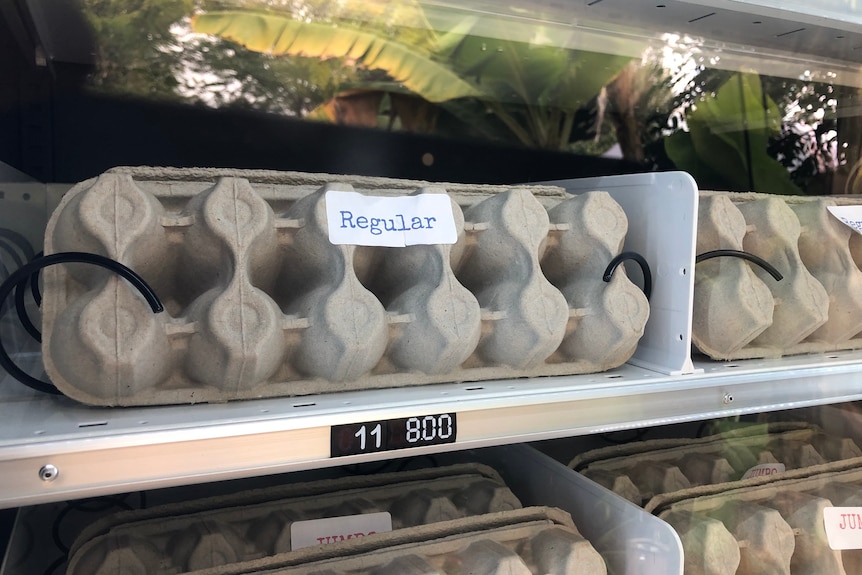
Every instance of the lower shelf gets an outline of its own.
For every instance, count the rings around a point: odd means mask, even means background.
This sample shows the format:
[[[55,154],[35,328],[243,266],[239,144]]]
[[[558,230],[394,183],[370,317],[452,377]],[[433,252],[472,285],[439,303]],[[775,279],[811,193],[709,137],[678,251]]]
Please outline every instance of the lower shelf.
[[[571,514],[578,531],[586,538],[605,560],[609,573],[639,573],[645,575],[682,575],[682,548],[679,537],[669,525],[535,450],[523,445],[475,450],[467,450],[431,458],[410,459],[392,462],[391,468],[434,464],[438,466],[460,463],[482,463],[495,469],[524,506],[547,506],[558,507]],[[120,502],[112,498],[88,501],[87,506],[64,503],[48,504],[21,509],[7,556],[0,575],[20,575],[34,573],[60,572],[65,554],[61,546],[68,547],[82,528],[106,513],[119,510],[115,505],[130,506],[144,505],[143,494],[132,494]],[[187,490],[176,489],[146,494],[147,505],[189,500]],[[238,491],[248,486],[247,481],[232,485],[218,484],[198,489],[194,496],[199,497],[209,492]],[[289,481],[308,480],[322,472],[291,475]],[[328,476],[343,474],[346,470],[334,470]]]

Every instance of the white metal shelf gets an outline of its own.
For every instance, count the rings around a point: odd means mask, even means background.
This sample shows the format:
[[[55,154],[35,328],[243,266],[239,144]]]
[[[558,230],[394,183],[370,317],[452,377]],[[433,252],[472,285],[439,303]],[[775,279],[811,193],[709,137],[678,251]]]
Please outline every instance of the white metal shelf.
[[[776,77],[799,78],[859,87],[858,73],[862,57],[862,10],[838,0],[815,2],[800,0],[781,2],[773,0],[666,0],[650,2],[632,2],[628,0],[524,0],[514,3],[503,3],[496,0],[422,0],[431,21],[445,28],[453,26],[461,13],[471,13],[481,17],[480,32],[488,37],[530,41],[538,21],[564,48],[611,53],[640,58],[646,46],[660,49],[667,45],[668,35],[680,38],[689,49],[688,57],[696,58],[714,68],[736,71],[745,70]]]
[[[109,409],[84,407],[62,397],[7,394],[0,404],[0,508],[136,490],[278,473],[437,452],[595,433],[862,399],[862,351],[725,363],[698,362],[701,373],[671,376],[628,365],[606,373],[577,376],[461,383],[206,405]],[[443,413],[458,413],[457,443],[337,458],[330,458],[329,430],[332,425]],[[39,470],[50,463],[60,472],[53,481],[40,480]]]

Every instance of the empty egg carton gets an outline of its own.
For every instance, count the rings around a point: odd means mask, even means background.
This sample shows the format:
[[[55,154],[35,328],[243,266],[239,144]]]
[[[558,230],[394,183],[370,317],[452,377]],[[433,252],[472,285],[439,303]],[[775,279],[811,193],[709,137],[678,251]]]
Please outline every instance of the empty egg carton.
[[[806,423],[780,422],[767,425],[759,425],[697,439],[665,439],[630,443],[588,451],[575,457],[568,466],[639,506],[656,496],[687,489],[691,487],[737,481],[749,470],[761,464],[779,463],[787,470],[802,468],[837,461],[862,457],[862,452],[852,439],[828,435],[819,428]]]
[[[619,270],[606,284],[602,271],[621,250],[628,226],[625,213],[606,192],[594,192],[575,197],[548,186],[513,188],[440,184],[356,177],[250,171],[127,168],[114,170],[73,187],[52,216],[46,231],[46,253],[74,251],[94,253],[119,261],[139,273],[162,299],[167,312],[155,314],[123,280],[103,269],[76,263],[50,267],[44,272],[43,355],[48,376],[62,393],[93,405],[138,405],[201,402],[498,378],[599,372],[622,364],[633,354],[650,312],[645,295]],[[354,190],[370,195],[449,194],[458,237],[457,243],[384,248],[332,244],[328,239],[325,193]]]
[[[366,537],[332,545],[310,548],[257,560],[200,570],[194,575],[234,575],[258,573],[279,574],[321,574],[358,575],[362,574],[443,575],[462,573],[504,573],[529,575],[537,573],[555,573],[603,575],[607,572],[604,562],[588,541],[581,537],[566,513],[554,508],[532,507],[523,509],[455,520]],[[89,573],[85,560],[73,560],[69,567]]]
[[[862,555],[859,550],[833,550],[829,544],[824,521],[825,509],[829,507],[854,507],[862,503],[862,457],[796,470],[779,475],[753,478],[730,484],[697,487],[654,497],[645,508],[673,525],[680,535],[686,557],[686,575],[697,573],[716,575],[752,575],[766,573],[781,575],[841,575],[858,572]],[[727,550],[723,560],[713,553],[702,561],[697,555],[700,551],[714,548]],[[739,549],[734,553],[731,538]],[[688,557],[693,557],[690,572]]]
[[[521,503],[492,468],[478,464],[462,464],[445,467],[326,480],[278,487],[112,514],[85,528],[71,548],[69,573],[95,573],[124,562],[140,562],[149,574],[173,574],[199,571],[225,563],[236,563],[293,551],[292,526],[299,521],[377,513],[389,513],[393,530],[520,508]],[[74,557],[88,556],[76,572],[71,566],[78,565]]]
[[[782,197],[759,194],[735,194],[702,192],[699,203],[697,245],[698,254],[719,250],[745,251],[771,264],[783,277],[779,282],[766,270],[736,258],[718,258],[701,261],[696,267],[693,312],[692,341],[697,349],[715,359],[739,359],[862,348],[862,279],[857,234],[828,212],[826,207],[859,202],[854,199]]]

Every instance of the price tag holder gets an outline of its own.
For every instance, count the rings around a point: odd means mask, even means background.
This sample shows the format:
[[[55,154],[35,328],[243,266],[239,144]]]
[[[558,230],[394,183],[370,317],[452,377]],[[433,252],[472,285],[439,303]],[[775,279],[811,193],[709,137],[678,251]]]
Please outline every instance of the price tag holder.
[[[416,245],[453,244],[457,242],[457,234],[451,200],[447,194],[429,193],[395,197],[369,196],[355,192],[328,190],[325,196],[329,242],[338,245],[401,247]]]
[[[824,524],[828,542],[831,549],[836,550],[862,549],[862,507],[827,507],[823,509],[824,515]]]
[[[332,426],[330,434],[330,457],[337,457],[451,443],[455,443],[457,436],[457,423],[456,412],[438,414]]]
[[[290,547],[292,551],[308,547],[337,543],[347,540],[359,538],[374,534],[392,531],[392,520],[389,512],[379,512],[346,516],[332,517],[313,520],[293,521],[290,526]]]
[[[827,206],[827,210],[835,217],[854,231],[858,233],[862,233],[862,206],[856,205],[850,205],[848,206]]]
[[[781,463],[768,463],[757,465],[749,469],[742,477],[743,480],[758,477],[774,475],[783,473],[787,470],[785,464]]]

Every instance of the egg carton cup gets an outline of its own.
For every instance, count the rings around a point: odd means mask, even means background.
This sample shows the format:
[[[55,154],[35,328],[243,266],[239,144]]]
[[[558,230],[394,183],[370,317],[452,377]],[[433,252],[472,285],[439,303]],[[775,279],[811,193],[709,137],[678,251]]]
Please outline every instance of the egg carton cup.
[[[705,573],[720,575],[767,573],[779,575],[841,575],[858,572],[862,562],[860,550],[831,550],[827,539],[824,522],[824,509],[828,507],[857,507],[862,501],[862,457],[815,466],[766,477],[758,477],[731,483],[696,487],[656,496],[644,508],[671,524],[678,532],[683,543],[686,559],[686,573]],[[696,556],[701,550],[709,550],[706,555]],[[689,557],[693,559],[689,571]]]
[[[234,575],[258,573],[277,574],[397,574],[402,575],[474,573],[504,573],[517,574],[555,573],[603,575],[607,572],[604,562],[587,541],[580,536],[566,513],[554,508],[532,507],[524,509],[485,515],[375,535],[332,545],[304,549],[263,559],[197,571],[193,575]]]
[[[790,422],[778,422],[765,425],[757,425],[696,439],[664,439],[630,443],[623,445],[606,447],[579,454],[569,463],[570,467],[635,504],[642,505],[655,496],[701,485],[722,484],[739,480],[753,467],[765,464],[781,464],[788,470],[820,465],[826,463],[862,457],[862,451],[852,439],[827,434],[820,428],[811,424]]]
[[[829,213],[828,206],[859,204],[854,198],[810,198],[748,193],[701,192],[698,216],[697,254],[718,250],[747,251],[772,265],[783,277],[779,282],[766,270],[741,259],[724,257],[700,261],[696,267],[692,324],[692,341],[696,348],[713,359],[746,359],[862,348],[862,237]]]
[[[166,308],[155,315],[136,291],[106,270],[83,264],[55,265],[44,270],[43,353],[47,374],[60,391],[83,403],[108,406],[209,402],[460,381],[598,372],[621,365],[634,353],[650,312],[647,298],[619,267],[608,283],[602,279],[606,266],[621,252],[627,229],[626,213],[603,191],[571,197],[560,188],[446,185],[371,178],[251,171],[155,169],[126,169],[108,172],[70,189],[49,221],[45,238],[46,253],[77,251],[103,255],[132,268],[149,283]],[[331,244],[328,235],[325,196],[331,189],[380,196],[439,194],[449,196],[458,237],[456,243],[387,248]]]
[[[70,564],[87,566],[66,573],[94,573],[126,558],[150,562],[146,574],[169,574],[199,571],[226,562],[240,562],[293,551],[292,530],[294,522],[375,513],[389,513],[393,530],[483,514],[521,508],[521,503],[492,468],[478,464],[461,464],[451,466],[365,476],[355,476],[282,486],[116,513],[100,519],[83,530],[70,549]],[[76,556],[89,557],[76,563]],[[93,558],[102,558],[97,567]]]

